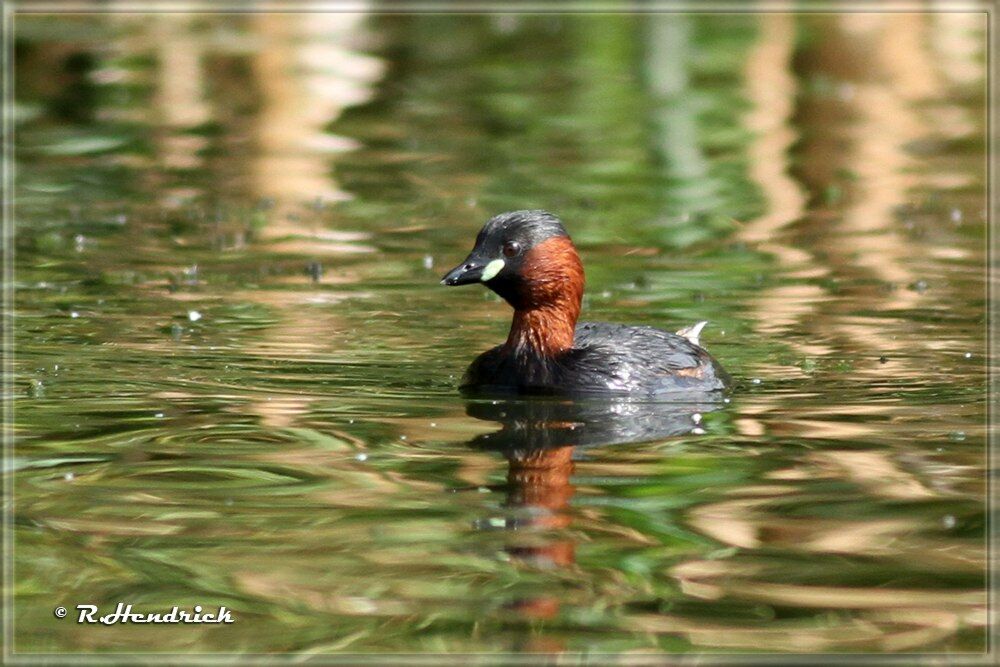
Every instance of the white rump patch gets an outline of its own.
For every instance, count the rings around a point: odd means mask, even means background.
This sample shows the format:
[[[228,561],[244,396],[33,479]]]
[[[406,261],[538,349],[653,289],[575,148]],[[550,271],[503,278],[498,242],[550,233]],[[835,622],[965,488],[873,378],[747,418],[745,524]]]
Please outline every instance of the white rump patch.
[[[680,329],[676,333],[696,345],[700,346],[699,336],[704,327],[708,324],[708,321],[701,321],[693,325]]]

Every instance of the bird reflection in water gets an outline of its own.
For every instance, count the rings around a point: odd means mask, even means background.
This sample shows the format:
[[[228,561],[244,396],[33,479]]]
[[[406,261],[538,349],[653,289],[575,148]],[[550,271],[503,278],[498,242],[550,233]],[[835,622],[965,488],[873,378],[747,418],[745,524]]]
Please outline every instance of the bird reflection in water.
[[[574,462],[584,450],[598,446],[645,442],[700,432],[700,415],[721,408],[722,396],[702,394],[685,402],[655,402],[614,399],[588,400],[548,399],[475,400],[467,404],[466,411],[472,417],[501,424],[500,430],[478,436],[469,442],[470,447],[502,453],[508,462],[506,506],[513,515],[502,522],[482,521],[476,526],[482,529],[502,528],[512,533],[503,550],[515,561],[535,568],[568,568],[575,564],[575,541],[565,533],[572,523],[572,514],[568,509],[575,490],[572,481]],[[519,599],[508,606],[514,611],[529,618],[553,618],[559,611],[560,601],[550,595]]]

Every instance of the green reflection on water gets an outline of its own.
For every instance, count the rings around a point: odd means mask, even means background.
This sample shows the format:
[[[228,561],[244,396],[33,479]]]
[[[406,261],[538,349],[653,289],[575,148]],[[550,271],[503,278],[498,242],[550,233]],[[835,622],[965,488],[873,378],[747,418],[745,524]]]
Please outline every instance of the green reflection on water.
[[[981,38],[981,25],[948,15],[795,18],[790,16],[386,16],[261,14],[240,16],[23,16],[17,20],[17,274],[14,486],[17,652],[152,651],[207,652],[532,651],[978,651],[984,646],[984,196],[981,55],[962,46]],[[480,223],[499,210],[545,207],[564,216],[589,270],[585,317],[671,327],[710,319],[703,341],[739,380],[730,404],[699,406],[466,404],[453,387],[471,356],[503,339],[509,312],[483,291],[439,289],[438,275],[466,252]],[[52,617],[53,606],[122,602],[157,611],[176,605],[227,605],[239,622],[220,628],[86,627]]]

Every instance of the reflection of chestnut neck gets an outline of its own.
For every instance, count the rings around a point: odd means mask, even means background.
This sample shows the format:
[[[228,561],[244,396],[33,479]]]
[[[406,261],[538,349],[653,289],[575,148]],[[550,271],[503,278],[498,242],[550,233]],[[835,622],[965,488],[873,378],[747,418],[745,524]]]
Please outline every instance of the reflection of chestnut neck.
[[[521,282],[515,302],[515,312],[505,348],[513,353],[530,351],[540,357],[549,357],[572,348],[576,323],[580,312],[585,279],[582,264],[572,242],[566,237],[554,237],[532,248],[525,256],[519,274]]]
[[[574,467],[572,460],[573,447],[568,446],[555,449],[537,450],[529,453],[508,456],[509,466],[508,477],[509,490],[508,505],[519,507],[539,507],[549,511],[531,521],[531,526],[543,529],[558,529],[568,527],[572,521],[570,515],[565,511],[574,492],[574,488],[570,482]],[[508,547],[509,554],[526,559],[547,561],[560,567],[567,567],[575,562],[575,544],[569,540],[560,540],[539,546]]]
[[[574,492],[570,480],[574,467],[572,460],[573,446],[534,450],[527,453],[511,453],[507,456],[509,464],[508,475],[509,493],[508,506],[543,508],[548,511],[530,521],[530,526],[545,529],[558,529],[567,527],[571,520],[569,514],[565,511]],[[569,567],[575,563],[575,545],[572,540],[564,539],[541,544],[509,545],[505,550],[512,556],[521,560],[546,563],[560,567]],[[547,619],[554,618],[559,612],[561,604],[558,598],[550,596],[540,596],[518,600],[510,606],[525,617]],[[530,539],[530,533],[524,536]]]
[[[529,506],[542,507],[557,513],[567,507],[575,489],[569,482],[573,471],[572,447],[562,447],[555,449],[541,450],[509,457],[508,482],[510,486],[509,504],[515,506]]]

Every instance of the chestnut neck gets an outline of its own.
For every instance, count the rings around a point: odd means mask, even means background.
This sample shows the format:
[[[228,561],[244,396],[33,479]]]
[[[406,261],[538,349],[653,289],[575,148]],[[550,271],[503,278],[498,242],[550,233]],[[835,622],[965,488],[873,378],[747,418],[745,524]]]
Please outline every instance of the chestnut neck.
[[[582,264],[570,240],[566,237],[555,237],[538,245],[527,254],[520,274],[523,281],[505,348],[515,353],[528,351],[541,358],[549,358],[573,348],[575,328],[581,309],[584,281]]]
[[[574,309],[567,306],[546,305],[540,307],[515,311],[506,345],[510,349],[528,349],[542,357],[552,357],[573,347],[576,321],[579,315],[579,307]]]

